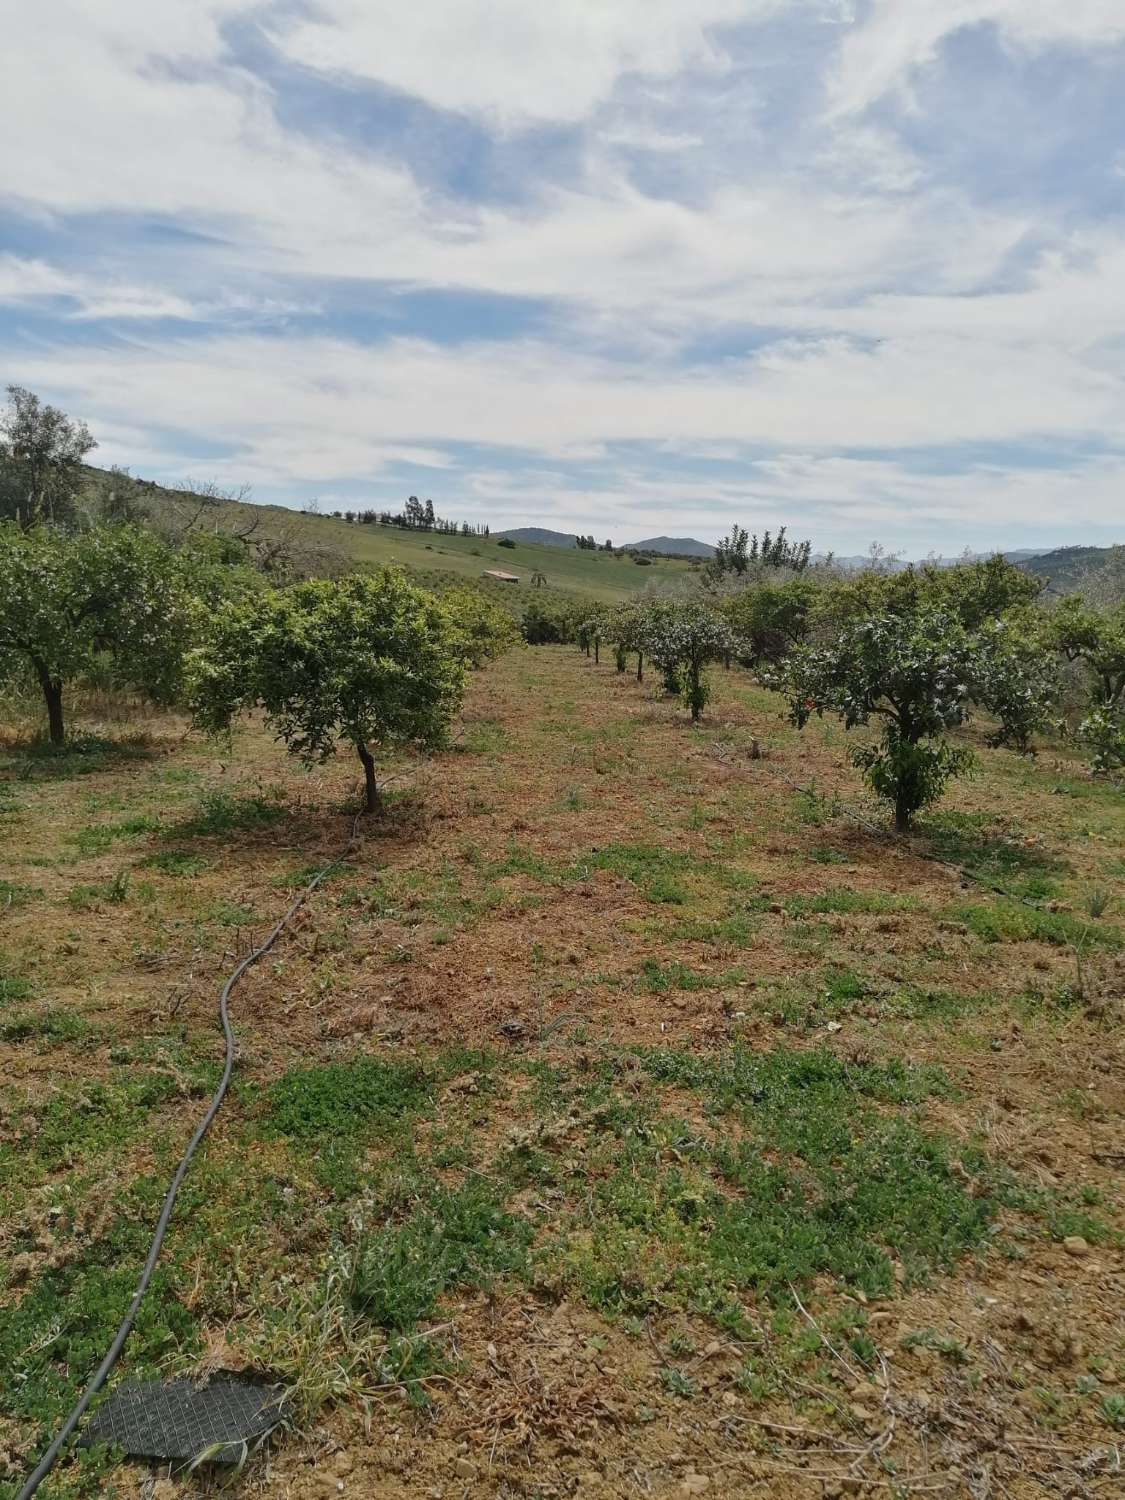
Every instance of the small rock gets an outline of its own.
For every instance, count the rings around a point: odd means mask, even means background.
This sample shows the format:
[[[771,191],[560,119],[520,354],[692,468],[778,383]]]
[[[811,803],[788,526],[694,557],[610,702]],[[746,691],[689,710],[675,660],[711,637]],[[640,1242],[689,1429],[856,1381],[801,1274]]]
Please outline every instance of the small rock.
[[[335,1471],[338,1476],[346,1476],[351,1472],[354,1466],[354,1461],[351,1455],[345,1451],[337,1452],[334,1463]]]
[[[458,1477],[466,1479],[472,1479],[476,1477],[476,1466],[472,1461],[463,1457],[455,1459],[452,1465],[453,1471]]]
[[[1063,1238],[1063,1249],[1073,1257],[1083,1257],[1089,1252],[1089,1244],[1083,1236],[1074,1235]]]
[[[690,1471],[685,1474],[680,1486],[680,1493],[686,1495],[695,1495],[704,1493],[709,1489],[711,1482],[709,1476],[696,1472]]]
[[[174,1500],[176,1493],[176,1488],[173,1482],[166,1476],[155,1480],[151,1494],[151,1500]]]
[[[729,1407],[735,1407],[738,1403],[738,1399],[734,1392],[730,1391],[723,1392],[722,1401],[723,1405]]]

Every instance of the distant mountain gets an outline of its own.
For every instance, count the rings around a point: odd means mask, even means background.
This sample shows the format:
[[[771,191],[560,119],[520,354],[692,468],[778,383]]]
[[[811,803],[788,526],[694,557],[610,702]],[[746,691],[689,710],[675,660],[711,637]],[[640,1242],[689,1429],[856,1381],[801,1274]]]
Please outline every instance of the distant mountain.
[[[499,532],[491,532],[491,540],[509,539],[515,542],[565,548],[574,548],[577,544],[576,535],[538,527],[521,527]]]
[[[1024,570],[1046,579],[1053,592],[1064,593],[1076,591],[1094,574],[1100,571],[1110,560],[1112,548],[1075,545],[1032,555],[1030,559],[1018,563]]]
[[[918,559],[912,561],[900,558],[893,560],[884,558],[882,565],[885,571],[896,572],[905,570],[908,566],[921,567],[931,562],[938,567],[952,567],[966,560],[965,555]],[[844,569],[861,570],[870,566],[871,559],[868,554],[833,556],[833,562]],[[1042,554],[1034,549],[1004,550],[1001,555],[1008,561],[1021,566]],[[968,553],[968,561],[982,561],[994,555],[993,551]],[[823,561],[823,554],[814,556],[814,561]]]
[[[626,544],[630,550],[688,557],[711,558],[715,552],[715,547],[692,538],[676,538],[662,536]]]

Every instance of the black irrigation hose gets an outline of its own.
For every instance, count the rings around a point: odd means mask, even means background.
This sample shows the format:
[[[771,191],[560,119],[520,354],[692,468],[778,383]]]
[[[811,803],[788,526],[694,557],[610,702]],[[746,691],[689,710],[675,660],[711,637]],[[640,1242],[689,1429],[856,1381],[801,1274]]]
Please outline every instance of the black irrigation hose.
[[[30,1500],[52,1469],[62,1449],[105,1382],[121,1354],[156,1266],[178,1193],[194,1155],[220,1109],[228,1089],[235,1057],[235,1039],[229,1016],[229,997],[242,975],[268,952],[309,897],[330,873],[340,865],[355,843],[361,814],[353,820],[352,836],[347,849],[313,876],[260,945],[239,962],[227,979],[220,994],[219,1013],[225,1041],[225,1064],[220,1082],[177,1167],[168,1189],[142,1272],[128,1309],[105,1356],[43,1456],[18,1493],[16,1500]]]

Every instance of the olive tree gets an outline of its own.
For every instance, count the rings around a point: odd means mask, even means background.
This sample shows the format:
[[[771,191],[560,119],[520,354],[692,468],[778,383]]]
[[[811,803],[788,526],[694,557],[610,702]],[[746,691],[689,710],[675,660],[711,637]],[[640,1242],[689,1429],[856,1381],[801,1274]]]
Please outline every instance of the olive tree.
[[[964,723],[970,715],[978,653],[985,649],[951,611],[926,607],[910,614],[882,614],[846,623],[829,643],[797,646],[776,675],[789,696],[793,721],[802,729],[812,714],[835,713],[849,729],[879,719],[884,727],[878,744],[855,750],[853,757],[876,794],[893,804],[896,829],[907,830],[915,813],[939,798],[949,779],[968,770],[972,760],[969,750],[949,744],[944,732]]]
[[[698,721],[711,693],[704,669],[711,662],[727,658],[736,647],[735,637],[726,621],[702,604],[690,602],[682,604],[657,605],[650,611],[645,632],[645,642],[650,657],[664,673],[666,685],[674,681],[684,706],[690,710],[693,721]]]
[[[179,686],[184,650],[190,633],[192,606],[177,560],[169,550],[145,532],[129,526],[103,527],[75,535],[40,526],[25,530],[12,522],[0,523],[0,679],[31,675],[43,693],[52,744],[65,740],[64,686],[103,665],[116,685],[138,689],[158,701],[170,701]]]
[[[69,520],[74,508],[74,498],[82,483],[82,461],[96,444],[85,424],[68,418],[59,408],[43,404],[34,393],[13,384],[7,387],[8,406],[0,420],[0,517],[14,520],[25,531],[37,523]]]
[[[365,772],[365,811],[375,812],[380,805],[372,747],[434,747],[443,743],[463,692],[467,652],[464,638],[439,600],[409,584],[398,570],[386,569],[374,575],[305,582],[276,592],[231,602],[216,613],[204,643],[192,656],[190,696],[197,726],[214,733],[228,731],[238,712],[260,705],[271,728],[292,754],[309,764],[326,760],[341,741],[352,746]]]

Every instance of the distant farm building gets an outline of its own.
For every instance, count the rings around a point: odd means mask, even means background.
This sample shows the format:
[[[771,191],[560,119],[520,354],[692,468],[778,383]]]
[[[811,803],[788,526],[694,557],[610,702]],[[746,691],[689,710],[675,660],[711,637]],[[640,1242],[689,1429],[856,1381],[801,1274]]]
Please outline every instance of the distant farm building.
[[[482,577],[495,581],[511,584],[518,584],[520,576],[499,570],[484,570]]]

